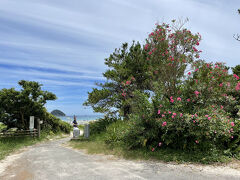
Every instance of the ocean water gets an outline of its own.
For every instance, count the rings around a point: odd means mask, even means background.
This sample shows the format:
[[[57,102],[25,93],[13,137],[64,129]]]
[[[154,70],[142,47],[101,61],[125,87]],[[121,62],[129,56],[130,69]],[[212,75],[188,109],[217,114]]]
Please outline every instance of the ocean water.
[[[76,115],[76,119],[79,125],[80,124],[84,124],[89,122],[90,121],[96,120],[100,118],[102,118],[105,116],[103,115]],[[56,116],[62,120],[67,122],[71,124],[73,121],[74,116]]]

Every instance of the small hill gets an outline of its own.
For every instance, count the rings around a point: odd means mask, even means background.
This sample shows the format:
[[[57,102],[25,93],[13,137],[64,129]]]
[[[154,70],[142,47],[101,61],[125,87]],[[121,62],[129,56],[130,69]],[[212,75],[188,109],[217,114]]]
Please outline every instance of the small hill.
[[[62,111],[58,110],[53,110],[51,113],[52,115],[57,116],[66,116]]]

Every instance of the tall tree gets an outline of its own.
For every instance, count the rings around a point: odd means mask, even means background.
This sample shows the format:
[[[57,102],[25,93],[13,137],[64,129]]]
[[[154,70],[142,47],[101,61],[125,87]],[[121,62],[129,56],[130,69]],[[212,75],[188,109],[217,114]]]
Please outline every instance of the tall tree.
[[[232,67],[233,74],[235,74],[240,77],[240,65],[236,65],[233,69]]]
[[[108,80],[104,83],[97,84],[101,88],[94,88],[92,92],[89,92],[88,98],[84,105],[92,106],[94,111],[104,113],[106,112],[117,111],[126,118],[131,112],[131,106],[133,99],[133,95],[135,90],[153,95],[155,91],[159,89],[163,89],[163,94],[169,97],[177,91],[177,85],[184,76],[186,68],[189,64],[193,62],[195,58],[199,58],[200,51],[195,48],[198,45],[201,38],[199,34],[194,35],[189,31],[182,28],[183,23],[176,24],[174,20],[171,27],[167,24],[157,25],[146,41],[144,48],[143,49],[139,43],[133,43],[129,49],[127,43],[123,44],[121,48],[116,50],[109,58],[105,59],[105,64],[110,68],[102,75]]]
[[[16,127],[24,129],[28,129],[29,125],[29,116],[33,115],[40,118],[43,117],[44,113],[44,106],[48,100],[54,100],[56,99],[56,95],[50,92],[41,90],[42,85],[37,82],[21,80],[18,84],[23,88],[19,91],[18,91],[13,88],[9,89],[2,89],[0,92],[0,121],[7,125],[9,127]]]
[[[107,81],[103,83],[96,84],[101,88],[93,88],[93,91],[88,93],[88,98],[84,105],[91,106],[95,112],[107,113],[110,112],[117,112],[126,117],[130,113],[131,109],[129,101],[132,97],[132,92],[136,89],[144,90],[146,89],[148,77],[146,57],[146,54],[139,42],[133,42],[129,48],[127,43],[124,43],[121,48],[115,50],[109,57],[105,59],[105,63],[109,68],[103,75]]]

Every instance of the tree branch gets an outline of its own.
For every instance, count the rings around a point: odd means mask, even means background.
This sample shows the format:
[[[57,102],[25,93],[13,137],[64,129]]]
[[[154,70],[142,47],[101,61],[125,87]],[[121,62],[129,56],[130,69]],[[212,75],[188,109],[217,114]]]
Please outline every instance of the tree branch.
[[[240,35],[238,34],[234,34],[233,37],[235,39],[238,41],[240,41]]]

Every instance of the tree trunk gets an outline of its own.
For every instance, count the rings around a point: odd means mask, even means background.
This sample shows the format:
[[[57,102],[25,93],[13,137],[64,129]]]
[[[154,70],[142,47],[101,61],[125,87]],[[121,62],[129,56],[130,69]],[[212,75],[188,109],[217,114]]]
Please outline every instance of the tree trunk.
[[[25,127],[24,114],[21,110],[20,112],[21,116],[22,128],[25,129],[27,127]]]

